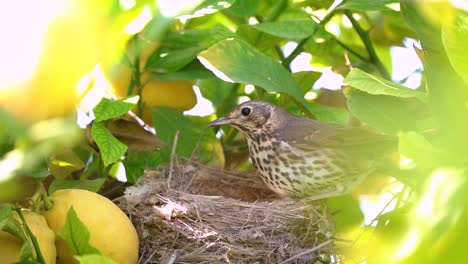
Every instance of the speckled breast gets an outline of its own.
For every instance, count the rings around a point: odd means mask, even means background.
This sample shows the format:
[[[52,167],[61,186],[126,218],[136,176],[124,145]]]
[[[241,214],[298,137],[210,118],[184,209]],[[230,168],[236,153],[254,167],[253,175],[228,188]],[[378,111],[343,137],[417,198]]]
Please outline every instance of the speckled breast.
[[[336,184],[341,184],[345,175],[343,165],[339,162],[345,158],[339,152],[329,149],[315,149],[305,151],[291,146],[283,141],[279,141],[274,138],[268,138],[267,136],[258,135],[247,138],[251,160],[264,182],[274,191],[280,195],[284,196],[305,197],[334,191],[341,187]]]

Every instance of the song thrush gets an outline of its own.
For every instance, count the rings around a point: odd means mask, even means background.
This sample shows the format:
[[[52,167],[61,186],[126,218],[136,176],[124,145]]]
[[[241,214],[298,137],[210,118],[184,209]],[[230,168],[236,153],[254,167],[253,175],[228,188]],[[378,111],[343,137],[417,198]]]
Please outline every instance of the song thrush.
[[[209,126],[216,126],[229,125],[235,127],[244,133],[247,139],[251,161],[264,182],[275,192],[283,196],[290,196],[299,198],[308,197],[319,199],[344,194],[370,174],[375,171],[380,160],[391,147],[396,145],[393,137],[374,133],[367,129],[359,127],[349,127],[317,121],[293,115],[279,107],[263,101],[248,101],[241,104],[228,114],[210,123]]]

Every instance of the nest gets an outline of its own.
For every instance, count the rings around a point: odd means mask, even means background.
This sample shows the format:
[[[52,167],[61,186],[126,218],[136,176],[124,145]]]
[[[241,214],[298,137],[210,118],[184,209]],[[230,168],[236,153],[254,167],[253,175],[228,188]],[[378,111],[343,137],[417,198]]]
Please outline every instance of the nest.
[[[246,173],[238,173],[216,169],[192,162],[171,168],[164,167],[146,171],[144,176],[134,186],[127,188],[125,195],[118,199],[117,203],[130,217],[140,237],[140,263],[299,263],[330,262],[333,250],[333,225],[323,202],[306,202],[278,197],[268,189],[254,172]]]

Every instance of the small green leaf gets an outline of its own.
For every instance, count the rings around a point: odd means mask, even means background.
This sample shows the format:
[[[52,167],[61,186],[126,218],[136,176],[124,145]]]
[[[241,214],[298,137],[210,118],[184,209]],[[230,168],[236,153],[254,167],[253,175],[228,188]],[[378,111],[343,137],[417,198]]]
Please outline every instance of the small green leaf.
[[[385,133],[392,134],[396,134],[400,131],[427,129],[426,125],[431,125],[430,121],[427,116],[427,106],[414,98],[406,98],[384,95],[374,95],[355,89],[350,89],[346,94],[349,109],[352,114],[362,121],[368,124],[368,125]]]
[[[458,11],[453,22],[445,24],[442,28],[442,40],[449,59],[451,64],[456,72],[461,76],[467,85],[468,83],[468,50],[466,47],[466,41],[468,38],[468,14],[464,12]]]
[[[128,148],[126,145],[122,143],[111,134],[104,125],[103,123],[99,122],[94,122],[91,130],[92,136],[94,140],[99,147],[104,165],[107,166],[117,161],[124,155]]]
[[[75,256],[76,260],[77,259],[80,264],[117,264],[115,261],[105,256],[101,255],[92,254],[88,254],[88,255],[79,256]]]
[[[74,255],[80,256],[90,254],[101,254],[96,248],[92,247],[89,243],[90,238],[90,234],[87,228],[84,224],[79,218],[72,205],[68,211],[66,220],[65,224],[58,234],[59,237],[65,240],[74,253]]]
[[[24,232],[20,222],[13,217],[14,207],[10,204],[6,203],[4,204],[0,204],[0,230],[6,232],[15,237],[22,242],[22,245],[20,251],[19,257],[22,262],[32,257],[33,249],[31,244],[29,240]]]
[[[301,90],[290,73],[281,65],[273,59],[259,52],[254,48],[242,40],[236,39],[226,39],[215,44],[208,49],[200,53],[198,58],[204,65],[220,78],[228,82],[234,82],[257,85],[270,92],[278,92],[288,94],[305,105],[305,101]]]
[[[48,167],[50,174],[57,178],[64,178],[68,176],[72,173],[85,167],[84,163],[71,149],[65,149],[67,150],[62,150],[54,154],[50,159],[48,163]]]
[[[310,19],[302,19],[300,20],[279,21],[260,23],[252,26],[256,29],[274,36],[290,39],[303,39],[309,37],[314,32],[317,25],[315,22]]]
[[[4,231],[16,237],[22,241],[26,241],[26,237],[24,233],[20,223],[13,217],[14,207],[10,204],[6,203],[0,205],[0,230]]]
[[[206,125],[207,121],[199,121],[196,117],[184,116],[183,113],[174,109],[166,107],[157,107],[153,109],[153,120],[158,136],[166,142],[168,143],[168,147],[160,150],[164,161],[168,161],[176,133],[179,132],[176,149],[177,156],[190,157],[194,154],[200,161],[205,162],[211,160],[214,151],[212,146],[214,143],[220,141],[216,138],[212,129],[207,129]]]
[[[335,226],[338,233],[347,231],[352,228],[359,226],[363,223],[364,217],[359,205],[359,202],[356,197],[348,194],[348,195],[338,197],[334,197],[327,200],[327,206],[333,214],[335,222]]]
[[[245,0],[241,1],[235,1],[229,8],[224,11],[230,14],[246,18],[248,18],[255,15],[259,6],[260,2],[259,0]]]
[[[209,79],[215,77],[212,72],[206,69],[199,61],[195,60],[190,63],[177,71],[173,72],[161,73],[153,74],[149,77],[149,81],[173,81],[186,80],[188,81],[200,79]]]
[[[404,98],[410,98],[414,97],[424,102],[427,100],[425,94],[419,91],[410,89],[401,85],[395,83],[373,75],[367,73],[355,67],[347,76],[344,81],[345,82],[354,88],[369,94],[378,95],[387,95],[399,97]]]
[[[348,123],[349,115],[346,109],[340,108],[331,107],[317,103],[313,102],[311,103],[307,103],[306,107],[313,113],[315,118],[320,121],[339,124],[343,124],[343,125]]]
[[[161,48],[157,49],[155,53],[151,55],[145,67],[148,70],[159,73],[168,73],[178,71],[189,65],[196,57],[198,53],[206,49],[210,46],[219,41],[236,35],[223,26],[216,26],[208,30],[190,30],[174,32],[170,33],[166,36],[161,44]]]
[[[322,74],[321,72],[313,71],[300,71],[302,72],[297,72],[293,73],[293,76],[299,86],[304,94],[312,89],[316,81],[320,78]]]
[[[3,203],[5,204],[0,204],[0,229],[2,229],[2,224],[9,219],[12,215],[13,207],[12,205],[8,203]]]
[[[145,169],[150,168],[154,168],[162,162],[161,157],[161,151],[155,151],[152,152],[148,151],[143,151],[131,152],[129,151],[126,157],[123,161],[124,166],[127,180],[131,183],[135,183],[138,179],[144,175]]]
[[[100,178],[91,180],[85,179],[76,180],[64,179],[55,179],[51,184],[49,187],[49,193],[53,193],[57,190],[64,189],[81,189],[90,191],[94,192],[98,192],[100,190],[104,183],[106,179],[104,178]]]
[[[112,101],[104,97],[93,110],[95,115],[95,122],[99,122],[102,121],[121,116],[125,114],[130,110],[135,107],[139,99],[139,95],[123,99],[114,101]]]
[[[376,1],[362,0],[346,0],[335,9],[347,9],[363,11],[375,11],[394,10],[391,5],[396,4],[398,7],[399,1],[397,0],[380,0]]]

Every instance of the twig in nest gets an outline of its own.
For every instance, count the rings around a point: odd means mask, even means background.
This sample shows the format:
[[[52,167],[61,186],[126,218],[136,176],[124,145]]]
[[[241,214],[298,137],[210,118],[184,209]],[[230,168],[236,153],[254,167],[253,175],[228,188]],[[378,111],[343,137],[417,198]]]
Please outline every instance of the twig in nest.
[[[294,256],[286,260],[281,262],[280,264],[283,264],[298,258],[309,253],[316,251],[332,243],[335,240],[330,239],[320,244],[313,248],[309,249]]]
[[[353,68],[352,64],[350,60],[348,52],[345,51],[344,53],[345,63],[346,66],[349,67],[350,70],[354,69]]]
[[[179,133],[178,129],[175,134],[172,148],[171,155],[170,165],[168,178],[167,181],[167,185],[169,189],[170,187],[170,182],[172,178],[173,170],[173,165],[175,157],[177,144],[178,140]]]

